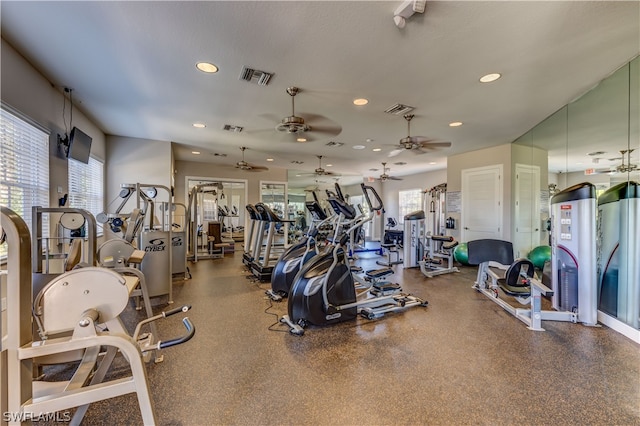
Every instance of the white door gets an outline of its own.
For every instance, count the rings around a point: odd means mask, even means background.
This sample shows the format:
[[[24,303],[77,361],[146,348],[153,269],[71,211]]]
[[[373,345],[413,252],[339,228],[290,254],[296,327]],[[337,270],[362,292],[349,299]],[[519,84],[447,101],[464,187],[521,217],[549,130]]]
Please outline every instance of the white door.
[[[517,258],[522,257],[526,257],[530,250],[540,245],[540,167],[535,165],[515,164],[515,197],[514,216],[513,220],[514,226],[514,253]]]
[[[461,235],[463,243],[478,239],[502,239],[503,232],[502,227],[503,203],[502,198],[502,165],[495,165],[485,167],[462,170],[462,230]]]

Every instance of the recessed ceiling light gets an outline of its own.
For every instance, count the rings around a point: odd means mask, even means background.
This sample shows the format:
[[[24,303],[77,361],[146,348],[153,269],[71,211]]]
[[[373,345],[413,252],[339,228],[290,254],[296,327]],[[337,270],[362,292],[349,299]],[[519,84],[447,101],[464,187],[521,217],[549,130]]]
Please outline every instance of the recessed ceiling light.
[[[274,160],[273,158],[267,158],[266,161],[271,162],[275,161]]]
[[[205,62],[199,62],[197,63],[196,64],[196,68],[201,71],[207,73],[215,73],[218,71],[218,67],[215,65],[211,63]]]
[[[361,106],[368,104],[368,99],[362,98],[357,98],[359,99],[354,99],[353,102],[354,105]]]
[[[463,123],[459,121],[455,121],[457,122],[453,122],[449,123],[449,126],[452,127],[458,127],[462,125]]]
[[[430,165],[434,165],[438,163],[435,162],[429,162]]]
[[[357,150],[361,150],[366,148],[365,147],[364,145],[355,145],[354,144],[353,149]]]
[[[492,73],[485,75],[480,78],[479,81],[483,83],[487,83],[495,81],[501,77],[501,74],[497,73]]]
[[[326,167],[331,167],[334,165],[330,164],[326,164]]]
[[[192,154],[197,155],[201,154],[201,152],[197,151],[192,151]]]
[[[205,124],[201,123],[193,123],[193,127],[198,128],[205,128],[206,126]]]
[[[294,175],[297,177],[301,177],[303,175],[298,174]]]
[[[296,141],[299,142],[307,142],[307,139],[305,138],[299,137],[301,138],[297,138]]]
[[[375,152],[379,152],[383,149],[379,148],[373,148],[373,150],[371,151]]]

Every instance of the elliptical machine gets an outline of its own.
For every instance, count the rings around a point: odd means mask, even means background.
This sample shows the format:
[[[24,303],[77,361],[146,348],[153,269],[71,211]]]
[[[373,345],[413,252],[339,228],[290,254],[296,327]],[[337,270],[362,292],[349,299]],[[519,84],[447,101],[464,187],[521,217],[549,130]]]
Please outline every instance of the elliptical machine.
[[[377,292],[374,285],[356,294],[356,286],[349,263],[346,248],[351,231],[371,220],[376,211],[382,210],[382,202],[374,188],[361,184],[364,196],[370,208],[369,213],[354,223],[342,236],[339,241],[334,240],[333,245],[324,252],[315,256],[302,267],[296,277],[289,293],[288,304],[288,315],[283,316],[281,321],[289,326],[292,334],[303,335],[305,326],[309,324],[321,326],[352,320],[359,314],[368,319],[378,318],[388,313],[407,309],[416,306],[427,306],[427,302],[417,297],[402,293],[399,284],[379,283]],[[335,196],[328,200],[341,219],[346,215],[354,215],[354,208]],[[390,268],[383,271],[370,271],[367,274],[373,282],[382,276],[394,273]],[[374,194],[378,205],[373,207],[368,193]],[[394,291],[389,290],[393,287]]]
[[[305,202],[306,207],[312,216],[312,221],[309,229],[306,234],[306,238],[301,239],[298,243],[291,246],[280,256],[272,272],[271,281],[272,289],[265,292],[273,301],[280,301],[287,296],[295,277],[302,266],[314,256],[318,254],[318,250],[316,238],[318,234],[318,228],[334,218],[326,214],[320,205],[317,195],[313,192],[314,200]]]

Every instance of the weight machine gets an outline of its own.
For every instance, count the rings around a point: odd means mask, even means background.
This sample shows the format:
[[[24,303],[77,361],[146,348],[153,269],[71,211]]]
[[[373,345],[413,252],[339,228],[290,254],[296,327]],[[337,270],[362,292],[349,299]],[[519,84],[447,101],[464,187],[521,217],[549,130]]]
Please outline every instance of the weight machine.
[[[149,297],[168,295],[168,303],[173,303],[173,283],[174,249],[178,249],[181,254],[179,258],[186,260],[184,245],[180,243],[184,234],[174,233],[170,213],[168,218],[163,213],[159,224],[156,224],[155,209],[156,203],[161,204],[166,212],[173,212],[172,192],[167,186],[137,183],[135,184],[121,184],[122,189],[117,197],[123,198],[115,213],[100,213],[97,217],[97,221],[108,224],[114,232],[123,232],[123,237],[126,242],[133,243],[135,239],[137,247],[146,253],[139,267],[146,277],[149,284]],[[122,210],[127,203],[135,194],[135,205],[130,214],[123,214]],[[155,200],[158,194],[158,188],[166,192],[167,202],[159,202]],[[186,271],[186,264],[180,271]],[[143,224],[148,218],[148,225]]]
[[[223,243],[221,236],[221,228],[219,235],[214,235],[209,232],[209,226],[205,230],[204,209],[204,201],[203,197],[208,194],[215,197],[215,207],[218,208],[217,200],[218,190],[222,190],[222,184],[218,182],[194,185],[189,192],[186,215],[188,241],[187,246],[187,259],[196,262],[201,259],[221,258],[223,254],[221,247]],[[222,226],[221,222],[213,221],[209,221],[208,224],[218,223]]]
[[[128,303],[130,292],[137,285],[137,278],[123,276],[109,269],[90,266],[65,272],[48,283],[33,298],[31,273],[31,240],[28,227],[22,219],[8,208],[0,207],[2,235],[6,235],[8,250],[6,269],[0,271],[5,277],[6,286],[1,292],[6,295],[6,310],[3,314],[2,340],[0,370],[0,403],[3,413],[11,416],[10,423],[30,422],[35,412],[47,415],[78,406],[71,421],[72,426],[80,423],[90,403],[132,393],[136,394],[144,424],[157,424],[155,417],[142,354],[184,343],[193,337],[195,329],[187,317],[182,320],[187,332],[183,336],[151,346],[141,333],[142,326],[170,315],[189,310],[186,306],[166,312],[140,322],[131,338],[120,321],[119,315]],[[73,363],[75,370],[70,380],[45,382],[33,379],[33,364]],[[120,352],[132,371],[130,375],[116,379],[104,381],[114,359]],[[40,340],[35,341],[32,326],[35,322]]]
[[[442,183],[425,192],[424,203],[425,211],[429,212],[425,216],[425,224],[426,230],[423,242],[424,254],[419,263],[421,271],[426,277],[432,277],[453,272],[459,272],[458,268],[453,266],[454,256],[453,252],[458,243],[454,237],[445,235],[447,229],[449,224],[445,218],[446,200],[446,193],[447,183]]]
[[[595,232],[595,186],[589,183],[581,183],[556,193],[551,200],[552,212],[552,257],[551,288],[536,277],[533,264],[529,259],[513,259],[513,247],[511,242],[489,239],[468,241],[468,254],[469,264],[479,265],[477,278],[473,287],[488,297],[527,325],[530,330],[544,331],[541,325],[542,320],[566,321],[593,326],[597,325],[597,300]],[[521,305],[529,305],[529,308],[517,308],[501,298],[501,293],[511,296]],[[553,310],[542,310],[542,297],[550,297]]]

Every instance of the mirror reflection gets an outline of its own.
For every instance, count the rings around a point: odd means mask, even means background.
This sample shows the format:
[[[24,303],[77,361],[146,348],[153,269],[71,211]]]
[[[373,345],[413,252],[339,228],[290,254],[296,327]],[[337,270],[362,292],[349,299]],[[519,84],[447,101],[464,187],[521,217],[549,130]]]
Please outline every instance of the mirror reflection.
[[[594,241],[589,241],[596,249],[597,292],[599,320],[609,325],[608,320],[636,330],[640,328],[640,267],[638,263],[640,224],[639,226],[640,139],[639,135],[640,119],[639,101],[640,85],[639,58],[635,58],[581,97],[561,108],[514,142],[512,152],[513,185],[512,190],[512,232],[516,255],[537,259],[541,268],[550,263],[552,240],[551,230],[552,214],[550,202],[555,193],[582,183],[592,184],[595,189],[596,228]],[[557,241],[554,247],[561,249],[563,241]],[[574,229],[580,229],[576,221]]]

